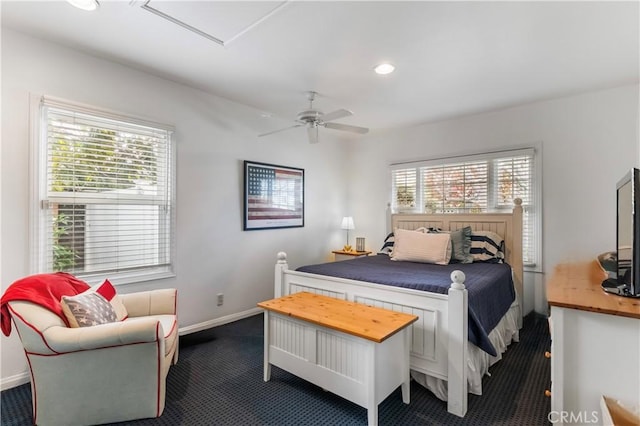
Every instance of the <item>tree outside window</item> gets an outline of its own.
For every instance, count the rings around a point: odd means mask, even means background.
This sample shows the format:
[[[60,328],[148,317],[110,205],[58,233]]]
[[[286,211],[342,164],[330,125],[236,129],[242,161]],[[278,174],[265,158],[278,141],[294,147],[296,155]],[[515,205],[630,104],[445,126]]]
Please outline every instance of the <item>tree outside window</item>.
[[[41,172],[45,177],[41,191],[41,222],[45,227],[40,234],[40,271],[64,271],[80,274],[107,274],[123,273],[140,275],[171,273],[173,226],[173,173],[171,161],[171,131],[82,111],[50,105],[43,98],[42,109],[42,122],[46,130],[39,146],[45,151]]]

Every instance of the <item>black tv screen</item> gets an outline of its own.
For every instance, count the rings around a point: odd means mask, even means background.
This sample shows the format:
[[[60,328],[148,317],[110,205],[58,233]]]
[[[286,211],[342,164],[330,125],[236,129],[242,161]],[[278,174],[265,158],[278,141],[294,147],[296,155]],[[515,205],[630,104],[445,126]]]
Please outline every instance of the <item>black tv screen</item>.
[[[617,239],[616,243],[618,263],[617,278],[619,285],[623,286],[623,295],[635,297],[640,296],[640,205],[640,172],[638,168],[634,168],[617,183]]]

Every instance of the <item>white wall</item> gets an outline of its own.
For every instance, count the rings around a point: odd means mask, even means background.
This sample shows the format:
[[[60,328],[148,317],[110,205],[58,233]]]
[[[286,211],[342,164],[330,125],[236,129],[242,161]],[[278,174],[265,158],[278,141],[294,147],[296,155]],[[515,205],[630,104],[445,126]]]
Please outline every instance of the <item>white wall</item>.
[[[639,146],[638,114],[639,86],[629,86],[537,103],[446,121],[373,134],[355,144],[350,169],[350,207],[359,228],[356,234],[366,237],[370,248],[380,248],[384,237],[385,209],[391,193],[388,164],[402,160],[414,160],[538,143],[542,146],[543,205],[543,272],[551,272],[556,264],[567,260],[593,259],[598,253],[615,249],[616,182],[633,166],[638,166]],[[525,277],[525,311],[547,312],[543,275],[527,273]]]
[[[15,280],[31,273],[29,262],[29,196],[31,189],[29,178],[29,92],[50,95],[175,125],[177,144],[177,278],[123,286],[117,290],[127,292],[160,287],[177,287],[179,292],[179,321],[182,328],[254,309],[257,302],[273,297],[273,272],[277,251],[287,251],[291,267],[326,260],[330,250],[342,246],[344,236],[338,226],[346,205],[344,146],[324,133],[320,144],[308,145],[304,130],[287,132],[268,138],[256,138],[257,134],[269,128],[284,127],[287,123],[272,121],[260,125],[260,111],[116,64],[3,29],[2,34],[2,103],[1,188],[2,220],[0,224],[1,240],[1,292]],[[242,227],[242,163],[244,159],[305,168],[305,226],[300,228],[243,232]],[[26,362],[15,331],[10,338],[1,337],[2,384],[4,388],[25,379]],[[216,293],[225,293],[225,303],[221,308],[216,306]]]
[[[590,258],[615,246],[615,183],[630,166],[638,165],[638,86],[626,87],[549,101],[443,122],[368,135],[357,142],[337,143],[327,131],[321,144],[308,145],[304,133],[286,132],[275,138],[258,139],[255,135],[265,130],[259,111],[138,71],[2,29],[2,129],[1,162],[0,283],[2,292],[11,282],[30,273],[28,261],[29,165],[29,92],[40,93],[107,108],[175,125],[177,132],[177,278],[126,286],[119,291],[128,292],[157,287],[178,287],[181,328],[253,309],[256,302],[272,296],[275,252],[285,250],[293,267],[327,258],[327,254],[344,243],[344,233],[336,228],[345,212],[354,215],[357,228],[351,235],[366,237],[369,250],[379,249],[385,234],[385,208],[390,196],[389,163],[399,160],[418,159],[540,142],[543,153],[543,227],[544,271],[551,271],[554,264],[565,260]],[[242,232],[242,160],[246,159],[305,168],[305,228]],[[25,379],[26,364],[16,333],[9,338],[1,336],[2,385]],[[542,276],[526,276],[525,310],[546,311]],[[217,307],[215,301],[217,292],[225,293],[225,306]],[[344,147],[353,150],[345,157]],[[272,123],[275,128],[287,123]]]

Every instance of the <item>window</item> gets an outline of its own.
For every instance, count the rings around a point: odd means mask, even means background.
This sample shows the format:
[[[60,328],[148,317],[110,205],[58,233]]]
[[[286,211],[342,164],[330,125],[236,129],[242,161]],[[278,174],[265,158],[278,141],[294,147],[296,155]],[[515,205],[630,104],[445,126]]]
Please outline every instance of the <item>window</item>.
[[[394,212],[401,211],[427,213],[461,213],[508,212],[513,209],[513,199],[521,198],[523,202],[523,247],[524,265],[531,267],[539,263],[540,208],[538,199],[540,191],[537,186],[534,149],[521,149],[476,155],[438,159],[391,165],[392,183],[392,208]]]
[[[86,278],[114,278],[122,281],[137,281],[171,275],[173,270],[174,178],[172,128],[43,97],[39,102],[38,165],[36,169],[38,186],[36,239],[35,246],[36,267],[38,272],[64,271]]]

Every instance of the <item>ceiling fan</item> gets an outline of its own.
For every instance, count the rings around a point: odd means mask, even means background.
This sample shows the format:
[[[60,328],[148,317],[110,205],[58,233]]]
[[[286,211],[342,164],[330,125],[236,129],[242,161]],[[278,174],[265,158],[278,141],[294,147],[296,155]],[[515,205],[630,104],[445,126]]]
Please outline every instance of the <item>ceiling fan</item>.
[[[310,143],[318,143],[318,127],[323,127],[331,129],[356,133],[365,134],[370,130],[368,128],[338,123],[332,123],[331,121],[346,117],[354,114],[350,111],[345,109],[341,109],[325,114],[320,111],[313,108],[313,102],[317,93],[313,91],[309,91],[307,97],[309,101],[309,109],[301,112],[297,114],[295,125],[281,129],[276,130],[258,135],[260,137],[302,126],[307,127],[307,134]]]

